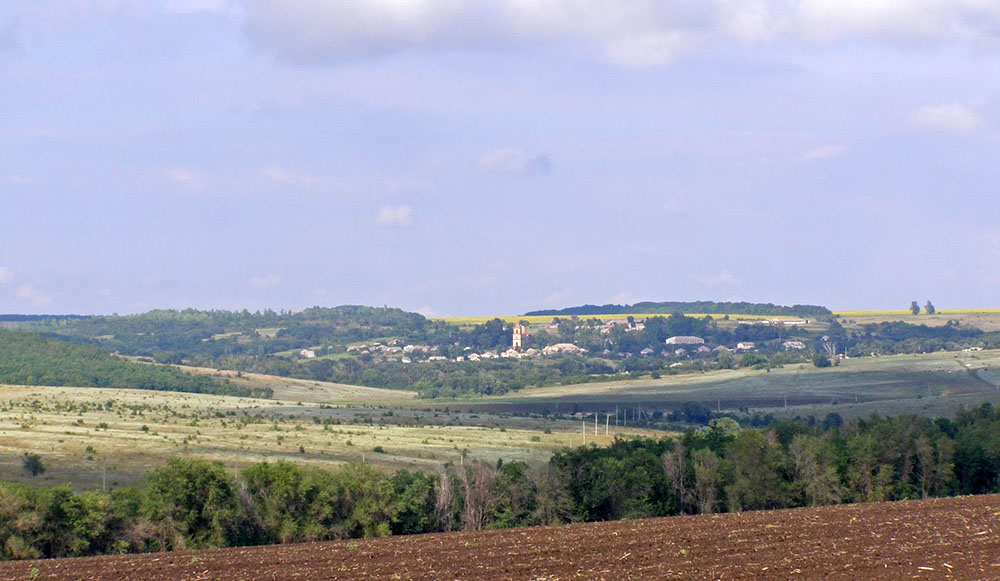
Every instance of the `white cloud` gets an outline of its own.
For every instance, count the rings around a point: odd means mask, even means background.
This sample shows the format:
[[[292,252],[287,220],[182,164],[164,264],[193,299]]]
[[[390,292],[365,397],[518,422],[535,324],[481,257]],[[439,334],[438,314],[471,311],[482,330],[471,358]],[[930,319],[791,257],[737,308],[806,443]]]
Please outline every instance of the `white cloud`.
[[[162,0],[163,7],[168,12],[184,14],[203,12],[213,12],[222,13],[226,12],[237,13],[240,11],[237,4],[230,0]]]
[[[52,301],[52,297],[47,293],[29,284],[25,284],[20,286],[17,290],[15,296],[18,300],[27,303],[33,307],[41,307],[49,305]]]
[[[249,0],[246,5],[246,31],[253,41],[283,57],[307,61],[336,61],[418,50],[477,50],[557,42],[582,48],[616,64],[632,67],[662,64],[671,60],[700,34],[716,26],[726,26],[736,11],[726,9],[727,0],[683,0],[667,3],[656,0],[551,0],[544,2],[521,0],[480,0],[474,3],[461,0],[343,0],[334,3],[323,0],[300,0],[293,4],[279,0]],[[734,20],[734,28],[753,29],[761,25]]]
[[[14,274],[12,270],[6,267],[0,266],[0,284],[5,284],[11,282],[14,278]]]
[[[193,170],[182,167],[171,167],[164,170],[164,174],[167,179],[180,187],[185,191],[192,193],[200,192],[204,189],[204,184],[200,174]]]
[[[252,288],[265,289],[272,288],[278,286],[282,281],[280,276],[273,274],[266,274],[268,275],[253,276],[247,281],[247,285]]]
[[[1000,4],[989,0],[801,0],[798,5],[797,25],[804,34],[822,40],[831,40],[843,37],[865,37],[883,39],[940,39],[985,38],[997,36],[997,26],[1000,21]]]
[[[955,134],[961,134],[970,133],[977,129],[983,122],[982,118],[973,110],[965,106],[957,104],[946,104],[938,106],[928,106],[917,109],[911,116],[912,123],[921,128],[932,131],[937,131]]]
[[[434,318],[440,316],[439,312],[434,309],[428,305],[424,305],[416,310],[417,313],[422,315],[427,318]]]
[[[392,226],[404,226],[412,223],[412,207],[405,205],[382,205],[377,212],[376,220],[378,224]]]
[[[291,185],[305,185],[315,183],[319,180],[315,177],[307,174],[293,172],[277,165],[268,165],[261,169],[261,172],[264,177],[273,182]]]
[[[1,182],[11,185],[24,185],[31,184],[37,181],[33,179],[19,174],[9,174],[0,178]]]
[[[1000,3],[990,0],[724,0],[504,0],[340,0],[332,3],[326,0],[246,0],[246,31],[252,41],[286,59],[333,62],[413,51],[472,51],[548,44],[593,55],[616,65],[633,68],[663,65],[694,49],[731,42],[762,43],[783,37],[821,42],[857,37],[884,40],[998,39],[1000,28]]]
[[[611,297],[610,302],[614,304],[620,304],[624,305],[639,302],[635,295],[629,291],[620,291]]]
[[[807,162],[838,157],[849,151],[849,147],[837,145],[826,145],[811,149],[803,153],[800,157],[800,161]]]
[[[485,154],[480,158],[479,163],[480,168],[488,172],[521,175],[535,175],[547,173],[552,169],[552,161],[547,154],[530,154],[519,149],[505,148],[492,151]]]
[[[708,286],[737,286],[742,284],[742,280],[725,270],[724,270],[716,274],[713,274],[693,277],[695,281]]]

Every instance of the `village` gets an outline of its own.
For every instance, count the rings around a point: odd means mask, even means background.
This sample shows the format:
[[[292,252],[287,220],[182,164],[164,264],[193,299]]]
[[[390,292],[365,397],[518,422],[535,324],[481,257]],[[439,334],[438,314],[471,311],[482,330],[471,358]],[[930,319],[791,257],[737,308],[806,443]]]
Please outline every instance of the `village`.
[[[588,353],[588,349],[571,342],[558,342],[529,347],[532,335],[530,325],[525,323],[516,323],[504,329],[510,332],[510,345],[505,349],[489,349],[477,350],[467,346],[462,349],[462,354],[451,357],[441,354],[441,347],[424,344],[406,344],[398,338],[346,346],[346,353],[366,358],[370,357],[376,362],[388,362],[393,361],[405,364],[427,362],[476,362],[501,359],[538,359],[555,357],[564,355],[583,356]],[[702,337],[690,335],[678,335],[665,338],[662,348],[644,347],[637,355],[641,357],[657,357],[677,359],[670,367],[681,367],[684,359],[701,358],[727,354],[755,352],[760,348],[755,341],[737,341],[730,346],[719,344],[713,347]],[[597,328],[601,335],[609,335],[617,329],[629,333],[646,331],[646,322],[630,317],[626,319],[602,322]],[[810,323],[808,319],[740,319],[734,322],[739,325],[802,327]],[[804,341],[792,339],[780,342],[781,349],[785,351],[804,351],[807,346]],[[625,351],[616,352],[606,348],[593,356],[607,358],[626,359],[636,355]],[[317,349],[307,349],[298,351],[298,359],[313,359],[317,357]],[[558,329],[558,323],[554,322],[543,326],[551,331]]]

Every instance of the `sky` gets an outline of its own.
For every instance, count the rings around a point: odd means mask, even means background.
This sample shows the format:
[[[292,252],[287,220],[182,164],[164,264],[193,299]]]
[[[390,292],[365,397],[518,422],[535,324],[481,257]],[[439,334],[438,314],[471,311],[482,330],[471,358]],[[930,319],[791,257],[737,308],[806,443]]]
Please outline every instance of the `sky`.
[[[938,308],[1000,307],[1000,2],[987,0],[342,0],[0,0],[0,313],[134,313],[157,308],[288,309],[345,304],[390,305],[432,316],[509,314],[588,303],[682,300],[727,300],[820,304],[836,309],[902,309],[930,298]]]

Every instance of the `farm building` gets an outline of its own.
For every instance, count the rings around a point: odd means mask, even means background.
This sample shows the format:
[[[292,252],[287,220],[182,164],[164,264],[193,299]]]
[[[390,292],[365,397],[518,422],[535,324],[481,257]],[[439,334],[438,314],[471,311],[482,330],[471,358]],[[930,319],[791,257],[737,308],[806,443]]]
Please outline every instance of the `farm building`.
[[[699,337],[693,336],[674,336],[669,338],[665,341],[667,345],[700,345],[705,343],[705,340]]]
[[[314,350],[306,349],[302,349],[299,353],[300,356],[304,358],[315,358],[316,354]]]
[[[736,350],[741,351],[746,351],[751,350],[755,348],[755,342],[745,341],[747,342],[739,342],[736,347]]]
[[[800,341],[785,341],[783,344],[783,348],[786,350],[802,350],[806,347],[804,342]]]

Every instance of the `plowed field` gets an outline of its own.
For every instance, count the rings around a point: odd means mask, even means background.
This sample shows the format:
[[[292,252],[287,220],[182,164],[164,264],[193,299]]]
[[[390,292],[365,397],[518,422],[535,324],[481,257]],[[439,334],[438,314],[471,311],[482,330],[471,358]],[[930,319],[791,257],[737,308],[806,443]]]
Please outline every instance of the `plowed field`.
[[[979,579],[1000,578],[1000,495],[920,501],[696,516],[518,529],[218,550],[8,563],[0,564],[0,579],[141,579],[164,580],[199,579],[493,579],[831,579]]]

